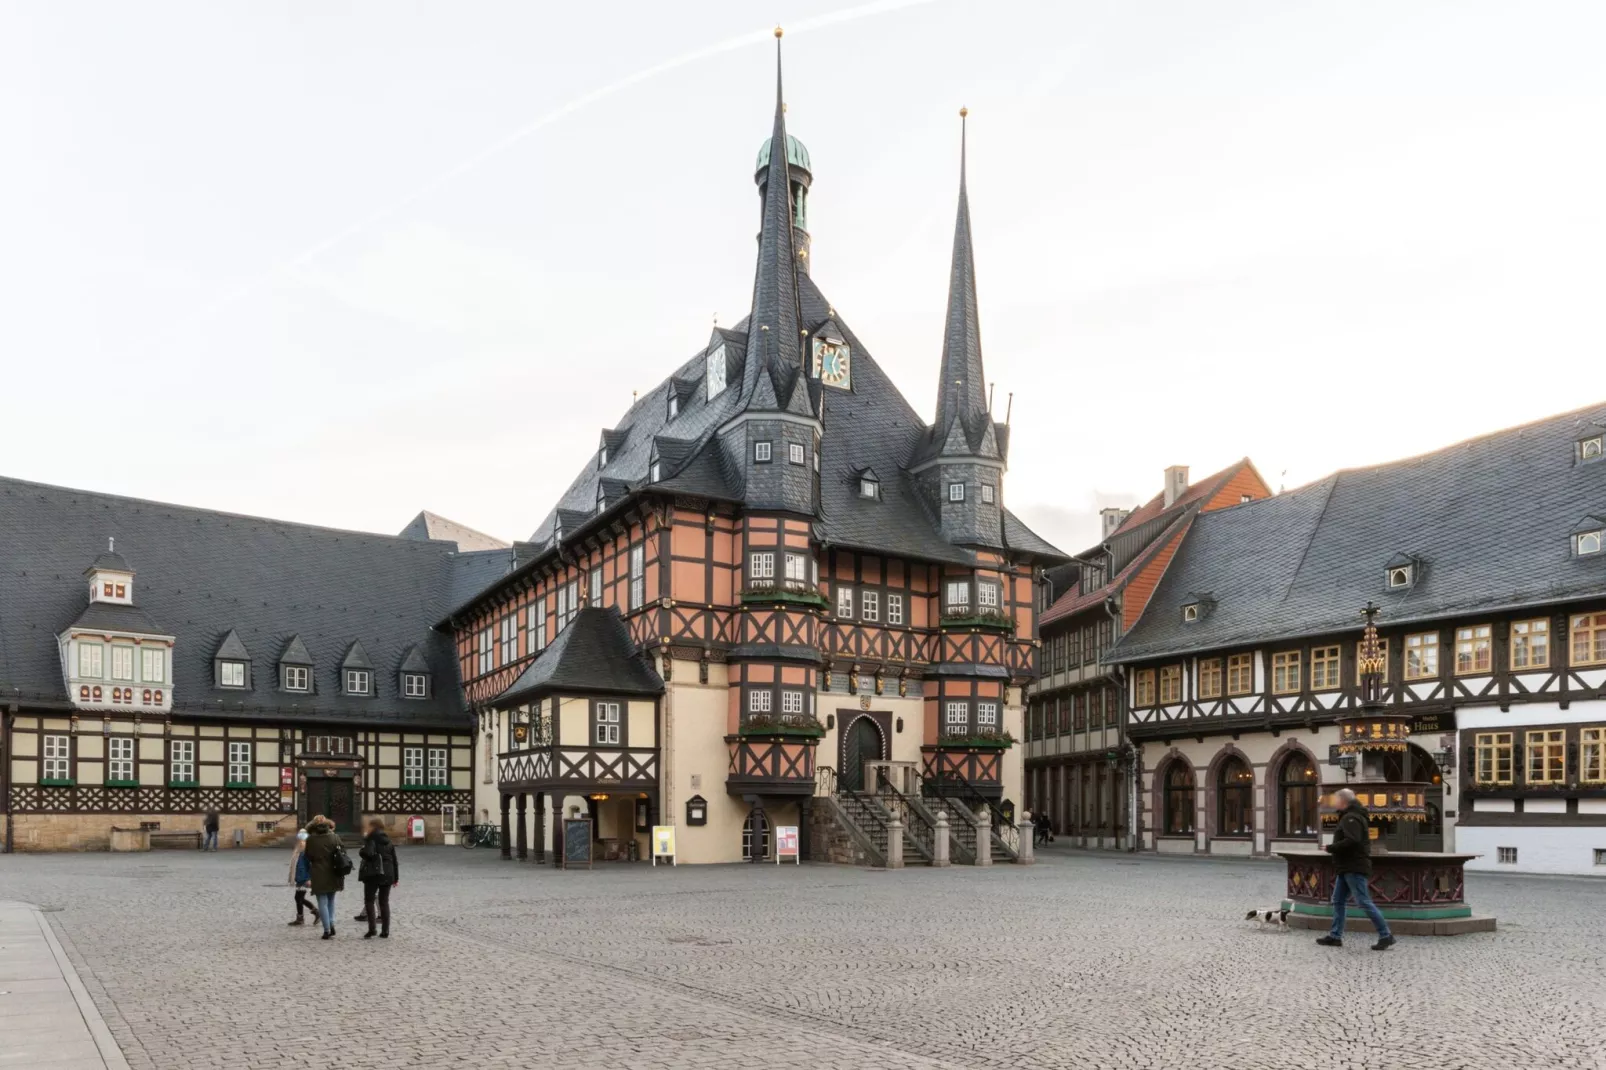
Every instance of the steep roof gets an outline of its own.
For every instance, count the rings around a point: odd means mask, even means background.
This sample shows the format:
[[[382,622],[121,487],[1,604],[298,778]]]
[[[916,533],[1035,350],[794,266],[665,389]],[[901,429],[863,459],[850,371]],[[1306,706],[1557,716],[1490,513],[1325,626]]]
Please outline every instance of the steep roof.
[[[237,716],[269,714],[289,719],[458,725],[466,722],[459,695],[452,638],[429,627],[444,613],[464,573],[463,556],[450,543],[344,531],[0,478],[0,695],[25,702],[66,703],[56,635],[74,620],[98,621],[108,609],[126,621],[131,608],[158,634],[174,635],[173,690],[177,715]],[[138,575],[135,607],[89,602],[80,573],[111,533]],[[212,661],[231,636],[259,665],[248,690],[215,688]],[[358,642],[375,668],[376,697],[345,696],[335,676],[342,661]],[[401,699],[396,669],[415,645],[438,682],[428,699]],[[313,666],[313,694],[280,693],[274,665],[285,655],[305,658]],[[503,572],[510,552],[503,550],[496,568]]]
[[[1249,458],[1245,457],[1210,476],[1189,485],[1170,507],[1165,504],[1164,491],[1157,494],[1143,505],[1132,511],[1104,541],[1135,529],[1167,511],[1179,511],[1198,501],[1210,499],[1246,467],[1252,469],[1253,465]]]
[[[1041,615],[1040,628],[1103,603],[1109,597],[1123,590],[1154,558],[1175,535],[1187,527],[1191,513],[1180,509],[1170,523],[1110,581],[1099,587],[1082,592],[1074,588],[1058,599]]]
[[[1567,536],[1577,518],[1606,504],[1606,462],[1577,462],[1575,444],[1606,427],[1606,404],[1598,404],[1382,466],[1342,470],[1313,484],[1274,497],[1199,515],[1140,621],[1114,649],[1111,660],[1123,661],[1243,643],[1359,629],[1359,608],[1370,598],[1381,605],[1380,625],[1399,624],[1504,608],[1606,597],[1606,559],[1573,557]],[[1398,553],[1410,554],[1422,565],[1415,584],[1402,590],[1385,587],[1385,564]],[[1217,604],[1202,620],[1184,625],[1179,608],[1196,592],[1210,591]]]
[[[510,544],[424,509],[404,527],[398,537],[411,539],[448,541],[455,543],[460,551],[506,549]]]
[[[617,609],[586,606],[578,614],[495,701],[500,704],[534,699],[556,691],[649,695],[661,694],[665,683],[646,658],[640,656]]]

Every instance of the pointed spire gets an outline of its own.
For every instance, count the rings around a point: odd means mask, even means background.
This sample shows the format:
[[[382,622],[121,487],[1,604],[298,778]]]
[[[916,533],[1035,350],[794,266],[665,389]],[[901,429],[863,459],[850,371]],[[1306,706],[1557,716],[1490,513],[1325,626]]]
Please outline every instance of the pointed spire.
[[[777,26],[777,85],[775,110],[766,179],[765,200],[749,330],[749,339],[744,381],[744,398],[752,398],[758,377],[774,368],[803,368],[802,328],[791,196],[780,46],[782,29]]]
[[[983,368],[966,177],[966,119],[969,109],[961,108],[961,166],[959,194],[936,418],[934,429],[939,436],[945,436],[952,424],[970,422],[987,413],[985,377]]]

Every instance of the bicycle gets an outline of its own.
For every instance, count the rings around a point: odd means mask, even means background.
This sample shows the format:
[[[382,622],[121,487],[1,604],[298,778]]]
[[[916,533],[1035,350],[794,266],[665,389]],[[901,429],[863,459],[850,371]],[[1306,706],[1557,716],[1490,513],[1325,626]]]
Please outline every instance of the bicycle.
[[[501,845],[500,827],[493,824],[474,824],[460,830],[460,844],[465,848],[472,848],[480,846],[498,849]]]

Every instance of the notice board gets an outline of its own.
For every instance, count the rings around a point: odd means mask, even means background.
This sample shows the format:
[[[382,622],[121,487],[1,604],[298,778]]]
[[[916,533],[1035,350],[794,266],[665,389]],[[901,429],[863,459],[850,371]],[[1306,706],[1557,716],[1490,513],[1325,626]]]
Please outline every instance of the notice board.
[[[563,868],[592,868],[592,822],[587,818],[572,818],[564,820],[564,845]]]

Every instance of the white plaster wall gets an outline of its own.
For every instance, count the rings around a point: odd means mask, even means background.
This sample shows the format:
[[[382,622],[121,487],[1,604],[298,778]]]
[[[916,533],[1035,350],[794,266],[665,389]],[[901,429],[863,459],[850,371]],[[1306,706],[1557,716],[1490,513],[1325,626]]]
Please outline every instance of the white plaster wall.
[[[1465,864],[1467,869],[1502,872],[1606,876],[1606,866],[1594,865],[1593,850],[1606,848],[1606,827],[1533,827],[1513,826],[1495,827],[1462,825],[1457,831],[1457,851],[1481,855]],[[1504,846],[1518,848],[1518,862],[1514,866],[1497,863],[1498,848]]]

